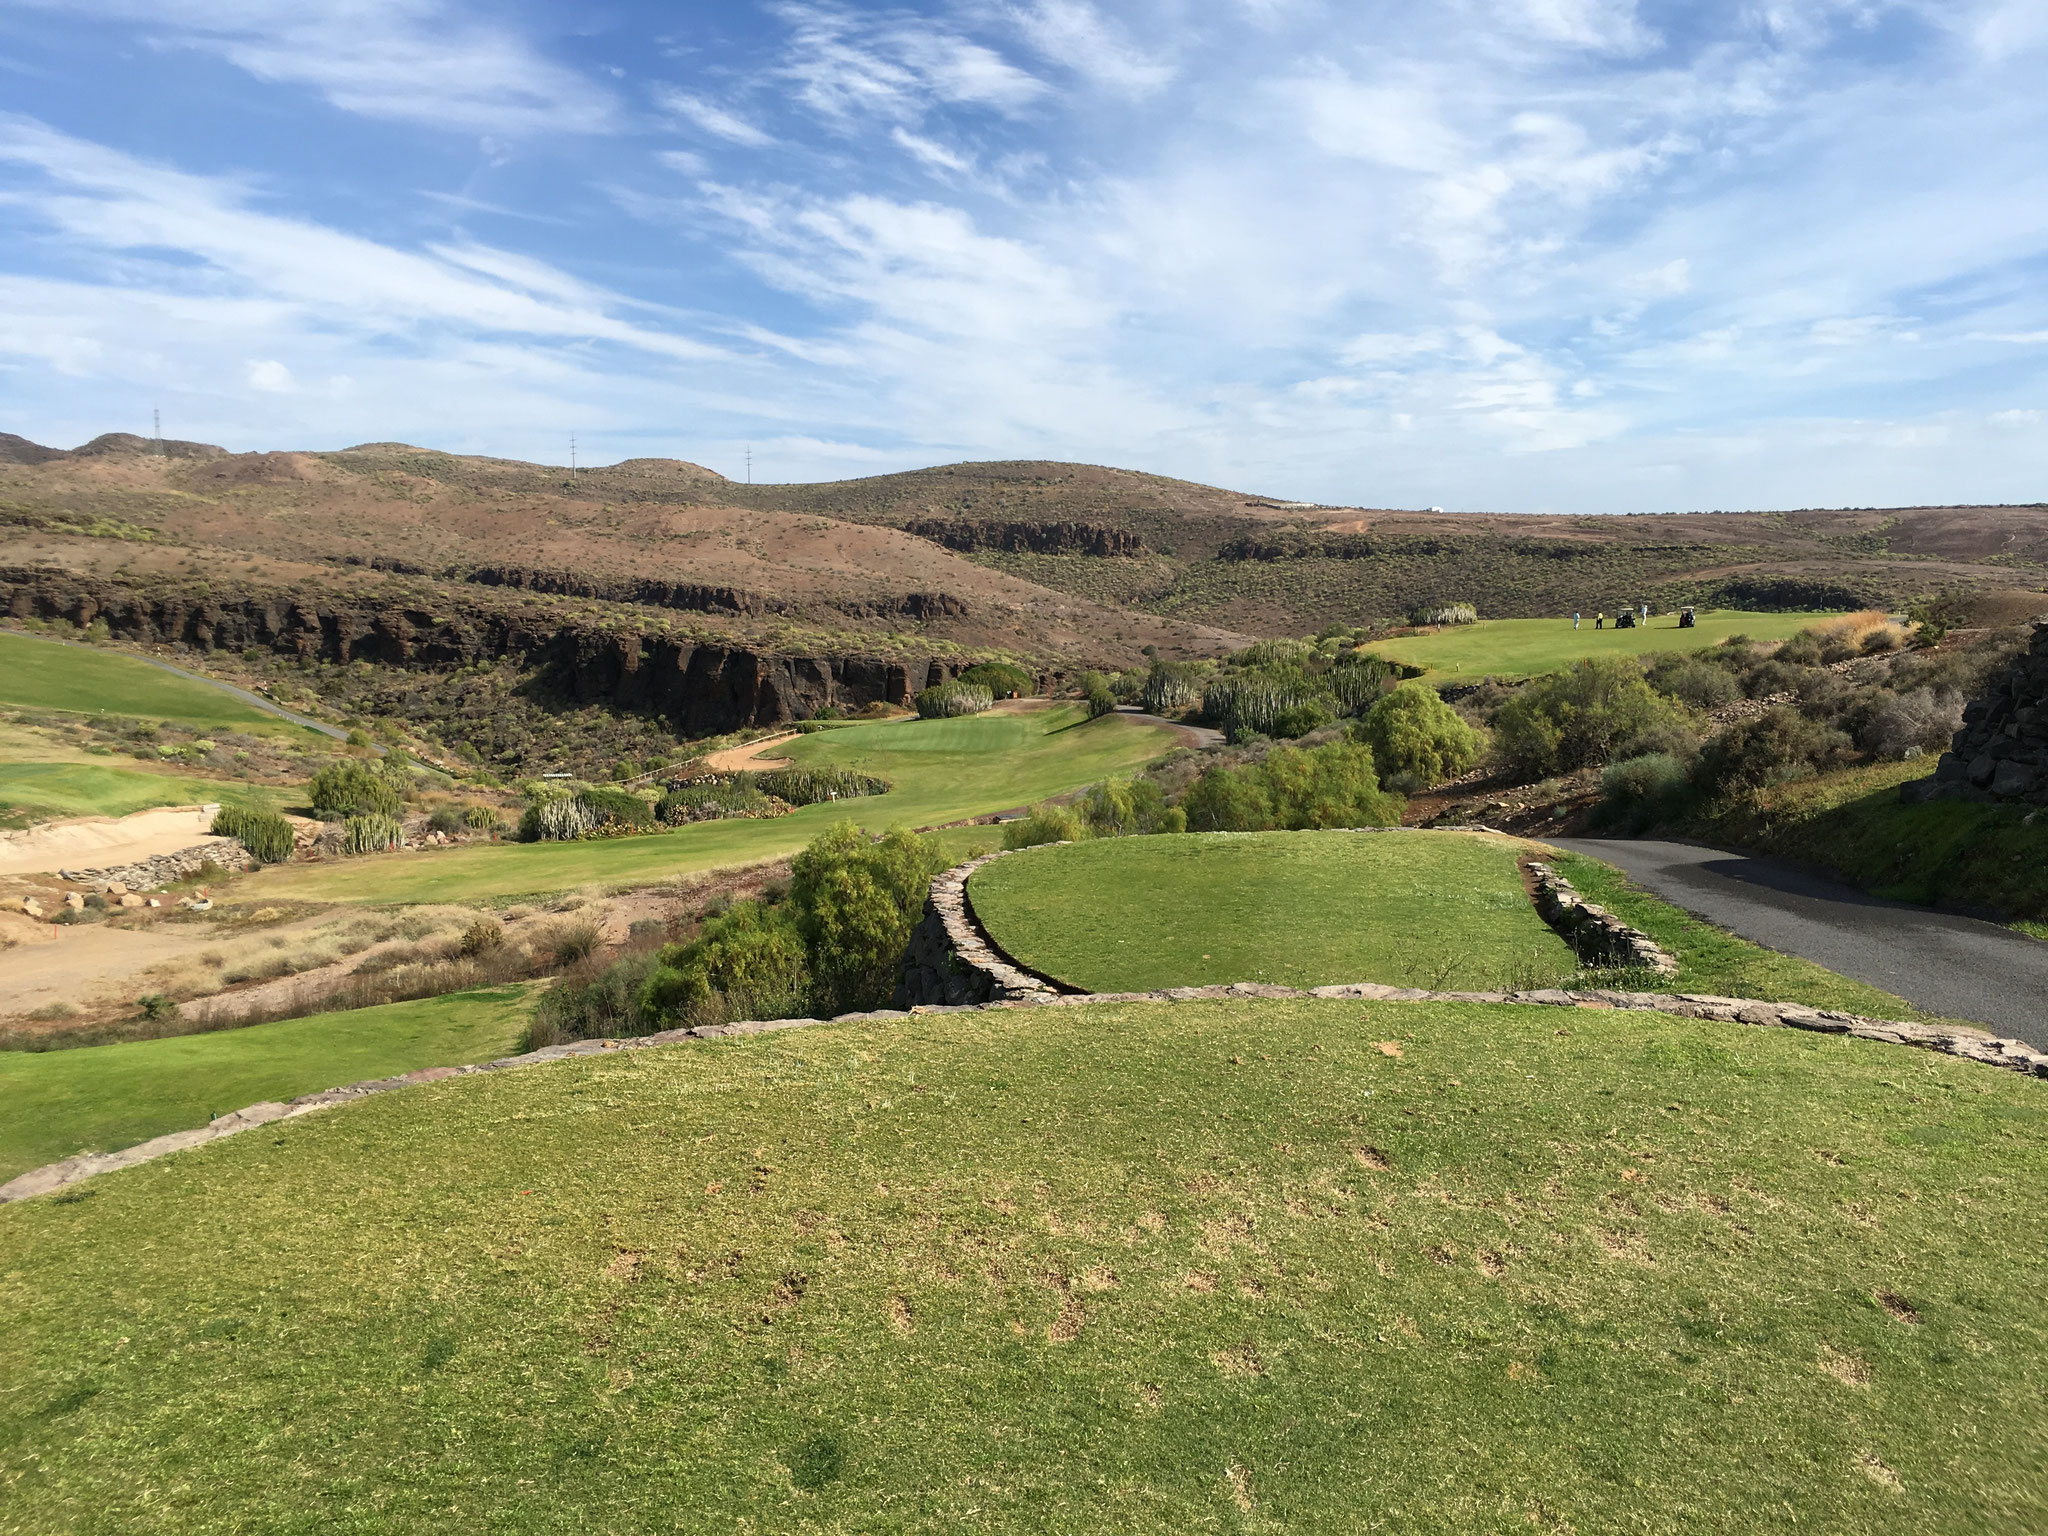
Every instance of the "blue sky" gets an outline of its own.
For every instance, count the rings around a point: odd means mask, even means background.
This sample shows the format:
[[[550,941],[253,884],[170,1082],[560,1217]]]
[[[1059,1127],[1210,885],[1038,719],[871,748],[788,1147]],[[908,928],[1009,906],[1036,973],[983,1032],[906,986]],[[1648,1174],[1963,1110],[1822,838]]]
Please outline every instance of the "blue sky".
[[[0,0],[0,428],[66,446],[164,414],[165,432],[251,450],[389,439],[550,461],[668,455],[773,480],[833,478],[970,458],[1047,457],[1123,465],[1311,501],[1481,510],[1586,512],[2048,499],[2048,0],[1437,0],[976,0],[918,6],[417,0]]]

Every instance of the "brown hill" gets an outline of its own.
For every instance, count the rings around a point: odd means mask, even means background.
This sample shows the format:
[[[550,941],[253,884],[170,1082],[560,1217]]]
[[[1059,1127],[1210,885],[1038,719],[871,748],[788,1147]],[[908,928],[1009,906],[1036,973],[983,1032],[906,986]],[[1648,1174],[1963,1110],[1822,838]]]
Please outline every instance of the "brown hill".
[[[68,454],[0,439],[0,500],[42,561],[108,571],[108,535],[130,541],[120,560],[134,565],[138,541],[188,552],[191,563],[252,560],[334,572],[349,567],[709,617],[755,638],[779,622],[860,637],[905,631],[1056,663],[1131,663],[1146,644],[1170,654],[1212,650],[1240,634],[1283,633],[1396,617],[1417,605],[1466,600],[1499,617],[1687,601],[1750,607],[1892,606],[1943,589],[2048,586],[2048,505],[1606,516],[1473,515],[1301,504],[1117,468],[1036,461],[961,464],[833,483],[747,486],[682,460],[638,459],[582,471],[379,442],[332,452],[227,453],[112,433]]]

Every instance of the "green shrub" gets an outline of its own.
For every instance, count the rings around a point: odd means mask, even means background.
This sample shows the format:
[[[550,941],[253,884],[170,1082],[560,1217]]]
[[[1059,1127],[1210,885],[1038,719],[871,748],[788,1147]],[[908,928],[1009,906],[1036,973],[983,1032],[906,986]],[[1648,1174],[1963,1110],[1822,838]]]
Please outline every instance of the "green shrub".
[[[807,1004],[811,981],[807,951],[790,908],[742,900],[708,921],[694,941],[661,949],[657,965],[647,972],[640,994],[640,1009],[647,1017],[668,1024],[710,1000],[715,992],[745,999],[753,1017],[771,1018],[797,1016]]]
[[[1655,753],[1611,763],[1603,772],[1599,820],[1619,830],[1634,833],[1682,813],[1691,795],[1691,783],[1686,763],[1668,753]]]
[[[793,767],[744,776],[743,780],[762,793],[799,807],[823,802],[887,794],[892,786],[887,780],[845,769],[826,767]]]
[[[166,994],[152,993],[139,997],[137,1005],[142,1018],[151,1022],[161,1022],[176,1015],[177,1009],[175,1001]]]
[[[594,786],[578,792],[576,799],[589,816],[591,833],[600,836],[648,830],[656,823],[654,808],[642,797],[626,790],[602,786]]]
[[[657,807],[657,815],[664,824],[674,825],[731,817],[759,817],[773,810],[772,803],[745,775],[731,783],[700,782],[675,785],[665,792]]]
[[[315,814],[324,820],[337,821],[372,814],[395,817],[401,809],[401,796],[389,781],[369,765],[353,760],[337,760],[318,770],[310,784],[310,801]]]
[[[498,812],[490,806],[479,804],[473,804],[464,809],[461,816],[462,824],[470,830],[495,830],[500,824]]]
[[[976,664],[962,672],[956,681],[987,689],[993,698],[1024,697],[1034,692],[1035,680],[1030,673],[1010,663],[990,661]]]
[[[1281,712],[1272,722],[1271,733],[1275,738],[1288,739],[1300,738],[1334,722],[1335,714],[1320,699],[1314,699],[1295,705]]]
[[[428,819],[427,830],[447,835],[452,835],[462,830],[464,824],[462,812],[459,808],[449,805],[442,805],[434,810]]]
[[[1695,709],[1708,710],[1739,698],[1743,689],[1728,667],[1696,655],[1668,654],[1656,657],[1647,670],[1646,679],[1658,692],[1668,695]]]
[[[1185,831],[1186,815],[1176,807],[1170,807],[1160,786],[1150,778],[1135,777],[1106,780],[1090,787],[1076,809],[1093,837],[1113,837]]]
[[[822,834],[793,859],[790,898],[808,950],[819,1006],[831,1013],[884,1006],[893,992],[910,932],[921,915],[931,878],[951,862],[938,842],[898,828],[873,844],[852,822],[842,822]]]
[[[404,846],[404,837],[401,825],[395,816],[372,812],[348,817],[343,823],[343,849],[346,854],[357,855],[384,852]]]
[[[1322,723],[1328,723],[1328,704],[1334,701],[1327,684],[1293,667],[1269,667],[1228,673],[1213,680],[1203,693],[1202,715],[1236,743],[1254,735],[1282,735],[1281,724],[1298,724],[1305,716],[1299,713],[1305,706],[1321,705],[1326,712]]]
[[[1004,828],[1004,848],[1013,849],[1084,840],[1092,835],[1087,821],[1074,807],[1047,804],[1036,807],[1023,819],[1006,824]]]
[[[651,951],[627,954],[602,969],[579,965],[542,994],[521,1048],[529,1050],[564,1040],[629,1037],[650,1033],[664,1026],[662,1020],[642,1012],[641,1001],[646,980],[659,962]]]
[[[1088,718],[1095,719],[1116,711],[1117,701],[1115,694],[1106,686],[1101,686],[1089,691],[1086,695],[1086,706]]]
[[[1844,764],[1853,753],[1853,741],[1842,731],[1806,718],[1793,708],[1778,706],[1755,720],[1740,722],[1709,741],[1702,750],[1692,778],[1695,786],[1706,798],[1722,798],[1807,776]]]
[[[294,829],[288,820],[276,812],[224,806],[216,813],[210,829],[213,835],[237,838],[255,859],[264,864],[282,863],[290,858],[294,848]]]
[[[1258,763],[1239,767],[1211,767],[1190,787],[1181,804],[1190,831],[1298,830],[1399,824],[1402,800],[1381,790],[1370,748],[1358,743],[1335,743],[1314,749],[1276,748]]]
[[[1688,718],[1676,703],[1652,689],[1638,664],[1626,657],[1585,658],[1564,671],[1536,679],[1516,693],[1494,716],[1495,750],[1506,766],[1530,780],[1658,750],[1684,751],[1692,739]]]
[[[1383,659],[1370,653],[1356,650],[1337,655],[1326,675],[1326,680],[1335,698],[1347,712],[1356,712],[1370,706],[1386,691],[1394,676],[1392,667]]]
[[[1176,715],[1194,707],[1201,701],[1206,668],[1200,663],[1155,661],[1140,683],[1137,700],[1146,712],[1164,716]]]
[[[956,680],[924,689],[914,696],[914,704],[920,718],[936,719],[951,718],[981,713],[992,707],[994,697],[987,688]]]
[[[1479,735],[1428,685],[1413,682],[1382,695],[1358,722],[1358,735],[1372,750],[1377,768],[1384,773],[1403,775],[1419,787],[1427,787],[1464,773],[1479,759]]]

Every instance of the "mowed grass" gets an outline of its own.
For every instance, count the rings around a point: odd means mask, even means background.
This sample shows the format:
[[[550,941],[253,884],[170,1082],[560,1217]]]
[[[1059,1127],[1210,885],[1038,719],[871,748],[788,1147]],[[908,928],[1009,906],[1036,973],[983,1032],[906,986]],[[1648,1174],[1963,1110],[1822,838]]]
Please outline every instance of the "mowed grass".
[[[1516,679],[1556,671],[1588,656],[1631,655],[1706,649],[1737,633],[1759,640],[1781,640],[1832,615],[1818,612],[1768,613],[1731,610],[1700,611],[1695,628],[1681,631],[1676,614],[1657,615],[1631,631],[1611,629],[1614,613],[1608,613],[1609,629],[1595,631],[1593,610],[1585,610],[1581,628],[1574,632],[1569,614],[1556,618],[1491,620],[1375,643],[1366,649],[1445,678],[1491,676]]]
[[[0,1528],[19,1532],[1122,1531],[2026,1532],[2048,1528],[2048,1333],[2031,1298],[2048,1244],[2048,1084],[1896,1046],[1655,1016],[1515,1007],[1235,1001],[929,1015],[612,1055],[417,1088],[246,1135],[0,1211]]]
[[[280,789],[196,776],[82,762],[0,762],[0,816],[23,822],[82,816],[122,816],[153,807],[221,803],[270,808],[304,801],[303,789]]]
[[[512,1052],[531,1009],[530,988],[509,986],[206,1034],[43,1052],[0,1051],[0,1180],[85,1150],[118,1150],[265,1100],[281,1100],[343,1084],[424,1068],[492,1059]]]
[[[298,728],[221,690],[170,673],[129,656],[0,632],[0,705],[86,714],[108,714],[171,722],[202,729],[304,732]]]
[[[1370,981],[1443,990],[1484,990],[1553,986],[1579,970],[1573,950],[1536,915],[1516,865],[1525,845],[1508,839],[1470,833],[1325,831],[1176,835],[1102,840],[1027,850],[990,863],[973,875],[967,891],[975,914],[998,945],[1023,964],[1084,991],[1109,992],[1245,981],[1301,986]]]
[[[821,732],[790,742],[787,755],[796,763],[845,767],[887,778],[895,787],[886,795],[812,806],[773,820],[708,822],[653,835],[574,843],[496,844],[305,866],[281,865],[256,876],[248,889],[260,897],[399,903],[492,900],[595,885],[625,885],[784,856],[798,850],[834,821],[850,819],[873,831],[956,820],[1015,807],[1131,769],[1164,754],[1178,739],[1170,728],[1111,715],[1087,722],[1079,710],[1064,707],[1026,713],[865,725]]]

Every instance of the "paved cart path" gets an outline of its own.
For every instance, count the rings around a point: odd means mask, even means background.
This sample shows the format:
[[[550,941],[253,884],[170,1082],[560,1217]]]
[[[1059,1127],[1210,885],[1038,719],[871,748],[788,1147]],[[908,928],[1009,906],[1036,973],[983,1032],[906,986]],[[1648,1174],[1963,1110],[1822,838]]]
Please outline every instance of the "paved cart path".
[[[1816,962],[1836,972],[1895,993],[1929,1013],[1974,1021],[2039,1048],[2048,1048],[2048,944],[1986,921],[1886,901],[1793,865],[1763,856],[1656,840],[1550,839],[1554,846],[1609,862],[1656,895],[1754,942]]]

